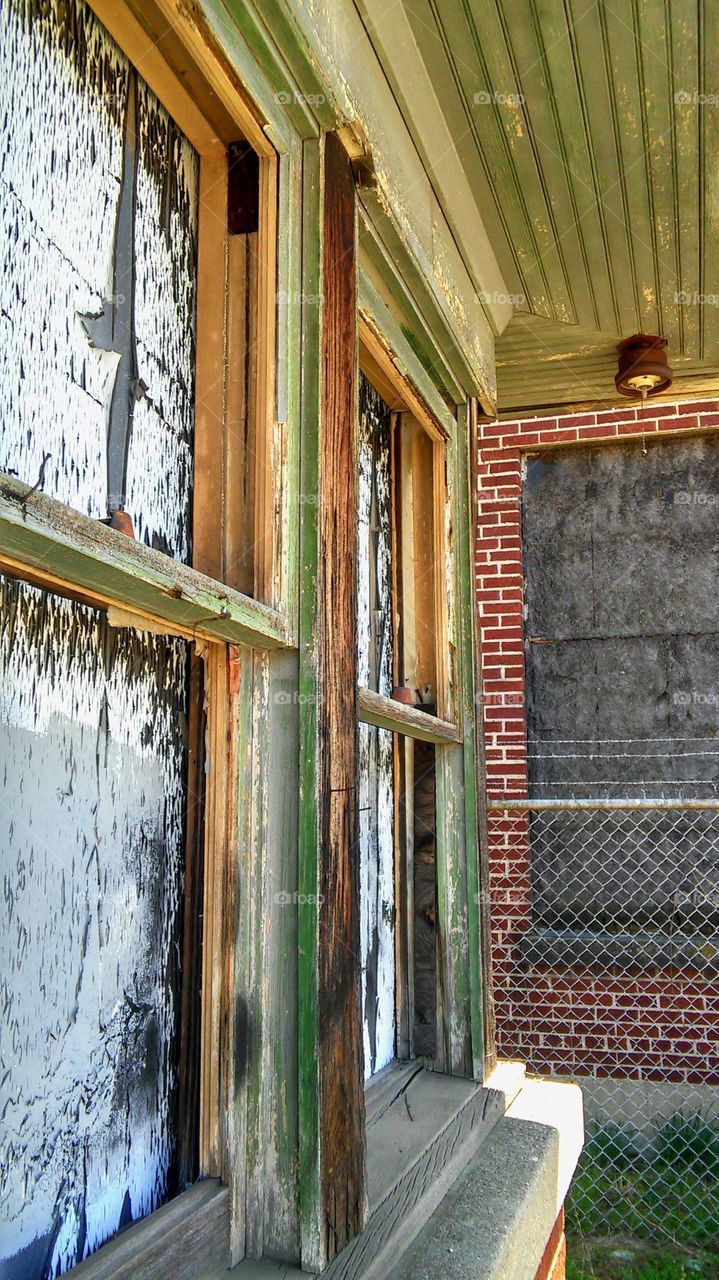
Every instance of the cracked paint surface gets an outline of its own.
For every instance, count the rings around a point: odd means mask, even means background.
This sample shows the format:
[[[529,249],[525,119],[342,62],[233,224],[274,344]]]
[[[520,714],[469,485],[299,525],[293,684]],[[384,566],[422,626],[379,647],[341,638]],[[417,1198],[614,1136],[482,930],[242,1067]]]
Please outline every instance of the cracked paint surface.
[[[46,493],[96,519],[107,511],[107,430],[111,397],[120,355],[91,345],[81,317],[98,316],[124,287],[115,270],[115,240],[123,167],[123,139],[129,79],[129,63],[83,0],[9,0],[0,10],[0,116],[12,121],[0,145],[0,254],[3,266],[0,288],[0,410],[4,426],[0,450],[0,468],[35,484],[45,452],[50,454],[44,485]],[[133,317],[140,395],[134,409],[128,461],[126,506],[139,539],[187,562],[190,558],[197,220],[199,165],[197,153],[138,75],[138,161],[135,192]]]
[[[0,1273],[11,1280],[51,1280],[94,1250],[121,1226],[152,1211],[170,1191],[174,1145],[175,1050],[178,1009],[178,934],[184,861],[186,645],[182,640],[110,629],[103,613],[0,577],[0,860],[1,864],[0,995],[3,1028],[0,1075]]]
[[[359,724],[359,791],[360,919],[365,1075],[371,1076],[395,1058],[395,955],[393,735],[389,731],[365,724]],[[390,414],[384,402],[365,377],[360,380],[358,545],[358,684],[390,697],[393,681],[393,658],[391,532]]]

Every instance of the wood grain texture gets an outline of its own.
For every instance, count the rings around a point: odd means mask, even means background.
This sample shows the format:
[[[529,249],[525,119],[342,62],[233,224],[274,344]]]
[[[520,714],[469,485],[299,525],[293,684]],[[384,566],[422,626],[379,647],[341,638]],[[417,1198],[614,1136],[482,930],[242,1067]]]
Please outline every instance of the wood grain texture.
[[[238,643],[254,643],[261,647],[285,647],[287,640],[285,622],[280,614],[170,558],[70,509],[10,476],[0,475],[0,551],[9,572],[15,572],[9,562],[35,570],[37,579],[63,592],[63,583],[77,588],[76,594],[92,604],[122,603],[157,619],[177,626],[178,634],[189,634]]]
[[[370,1213],[365,1229],[328,1268],[322,1280],[380,1280],[390,1272],[391,1266],[430,1217],[466,1163],[491,1132],[504,1112],[504,1095],[497,1090],[476,1088],[471,1082],[421,1070],[413,1076],[386,1110],[381,1113],[369,1130],[367,1140]]]
[[[111,1240],[94,1256],[71,1271],[74,1280],[163,1280],[170,1276],[175,1280],[218,1280],[226,1273],[229,1257],[229,1192],[216,1181],[208,1179],[199,1183],[158,1210],[149,1218]]]
[[[299,652],[299,772],[298,889],[313,906],[298,915],[298,1178],[302,1265],[308,1270],[319,1270],[323,1260],[324,1222],[321,1206],[319,1071],[317,1051],[318,1029],[318,916],[319,830],[317,796],[319,718],[316,654],[316,639],[320,622],[320,604],[317,589],[319,535],[318,518],[320,434],[318,429],[321,334],[319,307],[301,308],[303,364],[301,411],[301,451],[300,488],[305,500],[301,507],[300,535]],[[321,183],[322,159],[319,141],[311,140],[303,146],[303,223],[302,292],[316,297],[321,287]]]
[[[365,1212],[363,1063],[360,1008],[357,829],[356,510],[357,478],[355,448],[356,380],[356,310],[354,186],[348,158],[335,135],[325,138],[323,216],[324,221],[322,366],[318,592],[320,607],[317,636],[320,692],[318,787],[319,817],[319,886],[321,905],[318,951],[318,993],[320,1124],[322,1163],[322,1203],[325,1257],[332,1259],[363,1225]]]
[[[461,740],[461,733],[457,726],[424,711],[373,692],[369,689],[359,688],[359,716],[362,723],[375,724],[405,736],[436,743],[457,742]]]

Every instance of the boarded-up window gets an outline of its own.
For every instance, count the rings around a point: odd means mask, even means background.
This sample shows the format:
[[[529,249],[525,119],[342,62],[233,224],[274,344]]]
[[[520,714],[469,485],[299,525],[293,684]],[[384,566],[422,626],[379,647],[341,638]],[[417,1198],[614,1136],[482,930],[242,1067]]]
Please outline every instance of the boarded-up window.
[[[359,850],[365,1073],[368,1078],[397,1057],[411,1057],[414,1051],[430,1056],[435,1052],[436,960],[435,757],[433,747],[363,722],[359,727]],[[435,525],[433,441],[413,415],[393,412],[366,376],[361,375],[359,400],[358,677],[360,686],[389,699],[396,685],[403,686],[404,698],[434,715],[437,665],[435,619]]]
[[[180,931],[185,853],[188,656],[185,640],[110,628],[104,612],[4,579],[0,604],[0,861],[3,890],[0,973],[5,1024],[0,1092],[0,1241],[2,1275],[48,1280],[78,1262],[126,1223],[147,1214],[176,1190]],[[0,10],[0,115],[6,122],[0,159],[0,242],[3,267],[0,306],[0,467],[93,519],[125,509],[140,540],[185,562],[191,559],[199,159],[189,141],[82,0],[9,0]]]
[[[0,117],[7,122],[0,154],[0,256],[2,263],[0,306],[0,468],[34,485],[42,475],[44,492],[90,516],[104,519],[110,506],[126,508],[138,538],[187,562],[190,557],[194,376],[198,158],[191,145],[82,0],[7,0],[0,13]]]
[[[371,725],[359,724],[359,815],[361,931],[363,994],[365,1071],[368,1077],[389,1063],[395,1056],[395,934],[394,752],[393,734]],[[393,639],[391,525],[390,411],[364,376],[360,386],[359,428],[358,581],[358,675],[359,684],[389,697],[393,683]]]
[[[534,799],[662,799],[674,801],[715,798],[719,791],[717,641],[719,606],[716,584],[719,449],[715,437],[558,452],[529,459],[523,494],[523,532],[526,585],[526,665],[530,797]],[[714,814],[636,814],[631,820],[631,838],[627,838],[627,815],[595,810],[592,814],[537,813],[532,816],[534,897],[540,923],[553,927],[644,927],[717,930]],[[685,904],[692,901],[701,906],[691,914]]]
[[[77,1263],[125,1223],[149,1213],[173,1190],[180,913],[184,854],[186,703],[186,642],[109,628],[104,613],[3,578],[0,593],[0,857],[3,903],[0,936],[0,1000],[3,1010],[0,1153],[0,1254],[2,1274],[17,1280],[45,1280]]]

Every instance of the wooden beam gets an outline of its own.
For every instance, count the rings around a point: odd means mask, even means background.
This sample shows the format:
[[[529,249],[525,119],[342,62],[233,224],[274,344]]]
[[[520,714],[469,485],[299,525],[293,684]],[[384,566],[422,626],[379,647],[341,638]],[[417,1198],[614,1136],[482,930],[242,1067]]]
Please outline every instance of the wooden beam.
[[[227,144],[242,135],[260,155],[270,155],[272,150],[259,115],[239,87],[235,73],[230,68],[198,6],[189,7],[174,0],[90,0],[90,6],[202,156],[221,152]]]
[[[132,539],[70,509],[15,478],[0,473],[0,554],[6,571],[100,607],[117,604],[176,628],[180,635],[254,645],[260,648],[288,647],[291,642],[283,615]]]
[[[298,1177],[301,1259],[307,1270],[321,1270],[323,1228],[321,1212],[320,1161],[319,1074],[317,1055],[318,1019],[317,955],[319,934],[318,889],[318,835],[317,792],[319,723],[316,642],[319,608],[317,585],[319,536],[318,523],[319,471],[319,390],[321,327],[320,307],[304,307],[300,309],[303,370],[301,389],[301,443],[300,490],[305,500],[300,507],[299,678],[299,772],[298,888],[306,905],[298,915]],[[312,139],[303,144],[303,207],[302,292],[317,298],[321,287],[321,150],[319,141]]]
[[[363,1066],[360,997],[359,934],[359,891],[357,847],[357,748],[356,487],[356,230],[354,184],[350,162],[335,134],[325,138],[323,201],[323,306],[320,459],[321,490],[318,515],[317,642],[319,694],[318,819],[318,878],[321,912],[318,951],[318,1030],[321,1173],[321,1204],[324,1260],[330,1261],[363,1226],[366,1213]]]
[[[412,706],[394,700],[364,688],[359,688],[359,718],[361,722],[371,724],[405,736],[440,745],[449,742],[456,743],[461,741],[461,732],[456,725],[421,711]]]
[[[403,341],[401,354],[391,347],[388,337],[381,330],[368,304],[373,292],[366,284],[361,291],[360,300],[367,299],[360,315],[359,329],[361,346],[360,362],[363,370],[392,411],[411,411],[434,438],[443,440],[451,435],[454,425],[451,413],[417,360],[411,358],[409,344]],[[425,394],[417,391],[416,380]],[[402,336],[397,329],[393,337]]]

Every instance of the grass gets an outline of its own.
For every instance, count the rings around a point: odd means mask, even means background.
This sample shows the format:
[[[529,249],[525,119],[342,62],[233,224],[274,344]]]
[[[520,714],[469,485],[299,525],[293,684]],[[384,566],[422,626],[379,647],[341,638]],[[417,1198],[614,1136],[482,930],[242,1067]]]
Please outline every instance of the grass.
[[[690,1254],[676,1250],[652,1246],[644,1242],[625,1237],[601,1240],[572,1237],[568,1238],[567,1280],[716,1280],[719,1275],[719,1255],[694,1251]]]
[[[640,1149],[632,1133],[608,1124],[596,1132],[586,1144],[567,1202],[568,1232],[578,1235],[628,1236],[647,1241],[667,1240],[689,1249],[700,1247],[719,1250],[719,1128],[698,1114],[676,1115],[665,1124],[652,1147]],[[673,1280],[674,1273],[683,1279],[682,1272],[666,1272],[666,1280]]]

